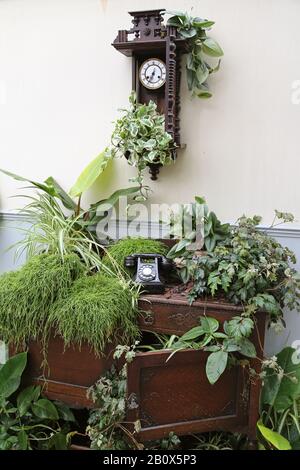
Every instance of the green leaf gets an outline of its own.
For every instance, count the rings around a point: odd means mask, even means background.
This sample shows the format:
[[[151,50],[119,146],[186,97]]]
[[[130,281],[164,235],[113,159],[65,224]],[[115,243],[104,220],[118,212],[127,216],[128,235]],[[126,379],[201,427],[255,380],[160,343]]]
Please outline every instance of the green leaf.
[[[70,191],[70,195],[73,197],[77,197],[79,196],[88,189],[89,189],[96,180],[105,169],[107,165],[110,158],[109,152],[106,149],[98,155],[95,159],[90,162],[80,175]]]
[[[40,387],[34,386],[30,386],[26,388],[18,395],[17,400],[17,405],[20,416],[24,416],[32,402],[36,401],[39,398],[40,394]]]
[[[54,402],[55,405],[59,415],[59,417],[65,421],[70,422],[76,422],[75,417],[72,411],[68,406],[61,402]]]
[[[211,335],[218,330],[219,326],[219,322],[215,318],[203,316],[200,320],[200,324],[202,328],[204,333],[211,334]]]
[[[217,382],[217,381],[222,374],[226,368],[228,357],[228,353],[224,351],[218,351],[210,354],[207,360],[206,367],[206,374],[209,381],[212,385]]]
[[[291,450],[291,446],[288,440],[278,433],[264,426],[260,420],[257,424],[259,430],[262,435],[268,442],[269,443],[278,450]]]
[[[179,32],[182,37],[188,39],[196,36],[197,34],[197,30],[195,28],[191,28],[189,29],[180,29]]]
[[[290,347],[286,347],[277,356],[277,363],[284,370],[284,375],[275,374],[273,369],[267,369],[261,398],[263,404],[267,404],[273,406],[277,412],[283,411],[293,404],[293,400],[300,400],[300,364],[295,362],[293,358],[296,352],[296,350]]]
[[[193,26],[197,28],[205,28],[203,29],[209,28],[215,24],[215,23],[216,22],[203,19],[204,20],[198,21],[193,21]]]
[[[197,338],[205,333],[202,327],[200,326],[198,326],[193,328],[180,337],[180,341],[184,342],[185,341],[189,341]]]
[[[256,357],[256,350],[254,345],[248,338],[244,337],[242,337],[237,343],[240,348],[240,353],[247,357],[254,358]]]
[[[65,433],[61,432],[54,433],[50,440],[49,444],[50,448],[53,448],[57,450],[67,450],[68,448],[68,441],[67,436]]]
[[[27,450],[28,446],[28,437],[25,431],[24,430],[20,430],[22,431],[18,432],[18,436],[17,434],[19,449],[22,450]]]
[[[198,91],[197,92],[196,94],[199,98],[204,99],[208,99],[212,97],[213,96],[212,93],[205,91],[200,91],[202,90]]]
[[[35,415],[36,416],[42,419],[56,420],[60,419],[56,408],[54,404],[50,401],[46,399],[40,399],[32,405],[32,410]]]
[[[196,71],[196,75],[198,83],[198,86],[203,84],[205,82],[209,75],[209,70],[203,62],[199,64]]]
[[[76,204],[72,199],[64,190],[52,176],[50,176],[44,182],[48,185],[46,186],[52,187],[56,197],[61,200],[63,204],[67,209],[71,210],[75,210],[76,208]]]
[[[246,318],[238,316],[234,316],[231,320],[227,321],[224,322],[224,329],[225,333],[236,338],[240,338],[244,336],[246,337],[250,336],[252,332],[254,327],[254,323],[252,319],[250,318]]]
[[[224,54],[223,51],[220,46],[215,40],[211,38],[208,38],[203,41],[202,46],[203,52],[209,56],[218,57],[222,56]]]
[[[7,398],[15,392],[19,388],[22,374],[26,366],[27,360],[27,353],[23,352],[12,357],[6,362],[0,370],[0,399]]]

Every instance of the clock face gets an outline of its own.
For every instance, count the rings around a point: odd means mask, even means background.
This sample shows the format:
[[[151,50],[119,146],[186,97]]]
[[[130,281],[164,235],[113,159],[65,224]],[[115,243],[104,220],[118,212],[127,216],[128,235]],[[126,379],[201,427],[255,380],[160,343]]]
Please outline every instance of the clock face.
[[[166,78],[166,67],[165,63],[161,60],[156,58],[151,58],[144,61],[140,68],[139,77],[141,82],[146,88],[151,89],[157,89],[164,85]]]

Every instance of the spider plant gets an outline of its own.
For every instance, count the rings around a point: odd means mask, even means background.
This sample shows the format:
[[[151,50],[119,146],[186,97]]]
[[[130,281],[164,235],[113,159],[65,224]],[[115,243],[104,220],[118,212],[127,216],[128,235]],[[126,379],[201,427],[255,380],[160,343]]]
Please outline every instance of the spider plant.
[[[46,193],[40,193],[36,196],[26,196],[31,201],[19,212],[31,221],[30,227],[16,227],[24,233],[24,237],[10,248],[16,248],[15,257],[19,258],[25,251],[27,260],[41,253],[58,254],[63,260],[66,255],[73,254],[78,255],[88,270],[99,271],[102,267],[109,274],[113,274],[111,270],[101,262],[101,257],[103,246],[96,241],[91,233],[86,234],[80,227],[78,220],[79,216],[66,216],[63,211],[57,199]]]

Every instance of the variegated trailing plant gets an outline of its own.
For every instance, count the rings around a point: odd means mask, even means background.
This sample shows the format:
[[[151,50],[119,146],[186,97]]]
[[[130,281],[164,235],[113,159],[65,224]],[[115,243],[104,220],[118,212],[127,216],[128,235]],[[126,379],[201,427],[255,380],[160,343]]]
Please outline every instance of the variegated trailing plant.
[[[112,134],[110,152],[113,157],[121,157],[125,156],[129,164],[137,169],[137,176],[130,179],[130,181],[138,184],[140,189],[138,196],[135,196],[135,200],[143,201],[147,198],[150,188],[143,185],[143,174],[148,165],[155,165],[164,166],[170,164],[172,161],[173,150],[175,149],[175,145],[170,134],[165,131],[165,117],[158,112],[156,104],[152,101],[147,104],[139,104],[136,100],[136,95],[133,91],[129,98],[130,105],[128,109],[121,109],[123,115],[116,121],[114,130]]]
[[[215,66],[209,63],[209,58],[219,58],[223,55],[223,51],[218,42],[206,34],[214,24],[214,21],[192,16],[185,12],[177,11],[171,11],[167,14],[173,15],[168,20],[167,25],[176,27],[181,37],[189,41],[189,49],[186,66],[187,72],[187,79],[188,87],[192,94],[192,96],[196,96],[200,98],[210,98],[212,94],[209,89],[208,82],[209,76],[219,70],[220,64],[220,58]]]

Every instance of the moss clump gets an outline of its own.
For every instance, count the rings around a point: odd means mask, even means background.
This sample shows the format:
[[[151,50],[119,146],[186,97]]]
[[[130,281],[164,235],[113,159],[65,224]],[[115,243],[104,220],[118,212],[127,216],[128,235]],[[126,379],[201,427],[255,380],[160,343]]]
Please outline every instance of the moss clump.
[[[127,238],[119,241],[115,244],[110,246],[107,250],[108,254],[103,257],[103,263],[112,270],[116,270],[116,264],[121,270],[124,269],[124,261],[126,257],[132,254],[139,253],[157,253],[165,256],[169,249],[162,242],[155,240],[151,239],[137,238]],[[128,273],[131,273],[131,270],[127,270]]]
[[[108,342],[119,342],[124,343],[129,342],[135,339],[139,336],[138,329],[135,323],[136,321],[137,312],[133,300],[133,296],[128,284],[124,282],[120,282],[117,278],[110,278],[100,274],[83,277],[75,281],[69,292],[68,297],[57,301],[53,306],[48,319],[49,327],[53,327],[57,333],[63,338],[66,346],[73,342],[80,346],[82,342],[87,342],[99,355],[103,350]]]
[[[40,338],[45,339],[47,334],[45,325],[51,305],[58,299],[67,296],[73,281],[83,274],[84,268],[77,255],[66,255],[63,260],[57,255],[42,254],[33,258],[28,262],[18,271],[6,273],[0,276],[0,338],[8,343],[13,343],[17,346],[23,346],[26,340]]]

